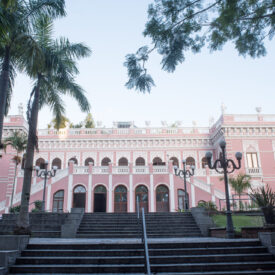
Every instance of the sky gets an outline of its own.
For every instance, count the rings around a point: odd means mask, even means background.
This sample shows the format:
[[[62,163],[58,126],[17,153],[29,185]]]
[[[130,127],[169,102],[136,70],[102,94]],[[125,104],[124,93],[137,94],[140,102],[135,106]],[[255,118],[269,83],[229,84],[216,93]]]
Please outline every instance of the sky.
[[[179,65],[174,73],[168,73],[161,70],[160,63],[161,59],[156,52],[151,56],[147,67],[156,84],[150,94],[143,94],[134,90],[128,90],[125,86],[127,79],[127,71],[123,64],[127,54],[136,52],[139,47],[150,44],[150,40],[142,35],[147,18],[147,6],[154,0],[66,0],[66,6],[67,16],[55,21],[54,35],[67,37],[72,42],[82,42],[91,48],[92,52],[91,56],[78,62],[80,73],[77,77],[77,83],[82,86],[91,105],[91,112],[95,121],[101,121],[105,127],[112,127],[112,121],[134,121],[136,126],[143,127],[146,121],[151,121],[151,126],[160,126],[162,121],[167,121],[168,125],[176,121],[182,121],[182,126],[190,127],[195,120],[198,126],[208,126],[210,116],[217,120],[221,114],[221,104],[226,105],[226,113],[247,114],[256,114],[255,107],[262,107],[262,113],[275,114],[275,87],[274,83],[275,73],[275,38],[271,41],[266,41],[267,55],[259,59],[246,58],[240,57],[230,42],[220,51],[210,53],[209,49],[205,48],[198,54],[187,53],[185,62]],[[32,87],[32,83],[27,76],[19,74],[16,79],[10,114],[18,114],[18,106],[22,101],[25,111],[28,98]],[[66,104],[66,116],[74,123],[78,123],[84,119],[86,114],[82,113],[74,101],[67,97],[64,100]],[[45,128],[53,117],[48,108],[43,108],[39,114],[39,128]]]

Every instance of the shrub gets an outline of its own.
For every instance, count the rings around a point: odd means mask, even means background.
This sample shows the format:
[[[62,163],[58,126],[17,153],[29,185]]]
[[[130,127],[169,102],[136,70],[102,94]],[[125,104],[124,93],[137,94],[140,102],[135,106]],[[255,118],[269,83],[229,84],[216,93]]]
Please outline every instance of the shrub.
[[[22,206],[19,205],[17,206],[11,207],[10,209],[10,213],[19,213],[20,211],[20,207]]]
[[[42,207],[43,201],[39,200],[37,200],[34,202],[35,208],[36,209],[39,211],[43,210],[42,209]]]
[[[207,201],[201,200],[198,203],[198,207],[202,207],[204,208],[209,212],[213,211],[214,212],[218,211],[217,210],[217,206],[211,201],[205,202]]]
[[[266,223],[269,224],[274,224],[274,215],[273,210],[275,207],[275,191],[274,193],[268,184],[266,187],[263,186],[255,190],[252,190],[252,192],[250,195],[251,199],[260,207],[264,214]]]

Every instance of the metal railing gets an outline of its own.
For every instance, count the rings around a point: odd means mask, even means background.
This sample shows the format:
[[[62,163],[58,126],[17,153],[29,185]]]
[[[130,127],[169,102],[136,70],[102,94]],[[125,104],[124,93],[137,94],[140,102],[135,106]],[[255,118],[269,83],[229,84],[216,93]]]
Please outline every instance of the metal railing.
[[[147,236],[146,223],[145,219],[144,208],[142,208],[142,212],[140,216],[140,208],[139,201],[139,197],[137,197],[137,214],[138,228],[140,228],[140,219],[142,220],[141,223],[142,227],[141,234],[141,238],[144,249],[144,268],[145,274],[150,275],[151,275],[150,261],[149,258],[148,241]]]

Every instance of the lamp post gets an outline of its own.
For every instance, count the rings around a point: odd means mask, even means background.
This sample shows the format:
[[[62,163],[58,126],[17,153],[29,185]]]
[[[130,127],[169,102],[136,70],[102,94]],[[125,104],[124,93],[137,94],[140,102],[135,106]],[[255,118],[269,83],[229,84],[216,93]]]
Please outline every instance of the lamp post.
[[[234,230],[232,218],[232,213],[230,207],[230,202],[228,184],[228,174],[232,173],[236,170],[240,169],[241,167],[242,152],[236,152],[235,156],[238,162],[237,166],[234,161],[231,159],[227,159],[226,156],[226,143],[223,139],[219,144],[220,148],[221,146],[222,152],[220,158],[215,161],[213,166],[211,162],[212,158],[212,154],[211,152],[207,152],[205,156],[206,156],[209,168],[214,169],[219,173],[224,175],[225,190],[226,202],[226,206],[227,212],[226,210],[227,222],[227,227],[226,229],[228,238],[234,238],[235,235]],[[217,169],[222,167],[222,171]]]
[[[182,160],[183,166],[183,170],[181,170],[176,166],[174,166],[175,175],[181,177],[179,178],[183,178],[184,182],[184,210],[185,212],[188,208],[188,199],[187,194],[186,179],[189,178],[194,175],[195,166],[193,164],[191,167],[191,171],[187,169],[186,168],[186,160],[184,159]]]
[[[42,208],[42,212],[45,212],[45,194],[47,179],[49,179],[55,176],[56,174],[57,168],[58,170],[57,166],[53,166],[53,169],[48,171],[48,161],[45,161],[44,165],[45,169],[41,170],[40,171],[40,167],[38,166],[35,167],[37,177],[43,178],[44,180],[43,195]]]

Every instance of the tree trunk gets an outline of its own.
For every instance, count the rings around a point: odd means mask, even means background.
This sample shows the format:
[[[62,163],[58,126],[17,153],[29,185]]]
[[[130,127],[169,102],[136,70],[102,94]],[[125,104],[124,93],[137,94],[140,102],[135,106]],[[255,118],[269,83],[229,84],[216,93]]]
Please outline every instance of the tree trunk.
[[[9,78],[10,55],[10,49],[11,48],[7,47],[5,49],[5,54],[3,60],[0,77],[0,147],[1,149],[2,139],[3,127],[4,117],[5,113],[7,96],[8,92]]]
[[[241,194],[239,194],[239,211],[241,211]]]
[[[34,137],[36,136],[38,116],[39,107],[40,85],[40,77],[38,77],[38,81],[37,85],[35,89],[34,98],[31,109],[31,115],[29,123],[29,127],[28,142],[26,151],[26,155],[24,175],[23,185],[21,197],[21,206],[16,228],[15,233],[22,234],[30,233],[29,226],[29,211],[28,213],[29,205],[30,193],[33,168],[33,164],[35,145],[35,141]]]
[[[14,190],[15,188],[15,184],[17,175],[17,171],[18,163],[16,159],[16,161],[15,165],[16,163],[14,177],[13,183],[12,194],[11,198],[10,207],[11,209],[13,205],[13,199],[15,190]],[[17,155],[18,157],[18,154]]]

